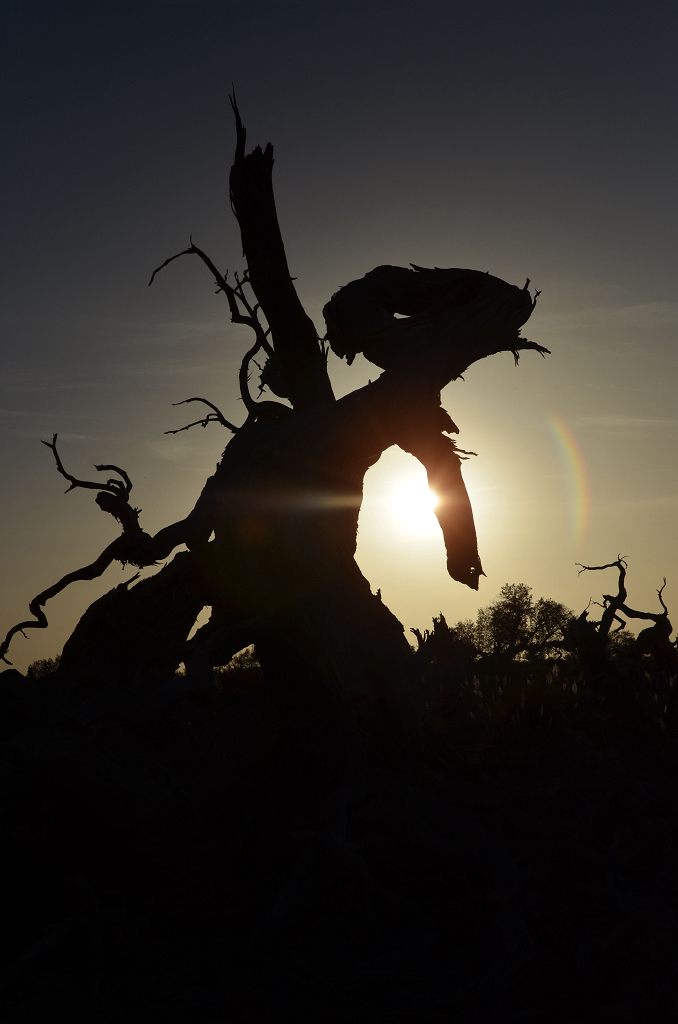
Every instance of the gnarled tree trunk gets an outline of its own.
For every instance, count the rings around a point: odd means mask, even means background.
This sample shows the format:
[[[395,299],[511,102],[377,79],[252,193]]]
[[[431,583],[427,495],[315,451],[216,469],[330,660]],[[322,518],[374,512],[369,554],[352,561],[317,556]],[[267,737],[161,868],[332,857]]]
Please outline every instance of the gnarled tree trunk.
[[[283,695],[299,706],[325,708],[329,715],[357,725],[397,734],[405,706],[411,660],[402,625],[371,591],[354,558],[364,475],[386,449],[395,444],[419,458],[441,499],[437,513],[446,542],[450,576],[476,589],[481,571],[471,508],[461,474],[460,457],[449,435],[457,429],[440,404],[440,390],[476,360],[499,351],[546,350],[518,336],[535,303],[528,292],[474,271],[433,271],[383,267],[341,290],[326,307],[329,340],[337,352],[362,350],[385,370],[376,381],[336,401],[327,372],[327,351],[302,306],[289,273],[273,197],[271,145],[246,154],[244,129],[236,108],[237,147],[230,178],[232,206],[240,226],[247,271],[244,281],[254,290],[257,306],[248,305],[239,279],[235,289],[194,244],[186,252],[197,253],[211,269],[228,300],[233,320],[253,327],[258,340],[243,361],[240,381],[249,417],[236,431],[188,519],[149,539],[136,564],[147,565],[184,541],[190,548],[154,576],[130,588],[117,588],[89,608],[63,650],[62,671],[139,679],[170,672],[181,660],[194,675],[226,662],[238,650],[253,642],[264,669]],[[260,350],[268,358],[263,378],[291,404],[252,401],[246,388],[249,359]],[[211,606],[211,619],[189,643],[186,637],[200,609]],[[258,323],[259,308],[268,323],[268,332]]]

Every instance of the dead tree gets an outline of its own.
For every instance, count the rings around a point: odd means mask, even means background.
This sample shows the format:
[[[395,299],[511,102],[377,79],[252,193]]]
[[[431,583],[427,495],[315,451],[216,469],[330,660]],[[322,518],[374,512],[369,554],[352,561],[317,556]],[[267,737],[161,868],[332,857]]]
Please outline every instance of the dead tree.
[[[581,662],[583,670],[590,683],[597,684],[603,676],[607,662],[609,635],[625,628],[627,622],[618,615],[627,597],[626,583],[627,565],[626,559],[620,553],[615,561],[602,565],[590,566],[577,563],[579,575],[584,572],[601,571],[614,568],[618,569],[618,587],[616,595],[605,594],[602,603],[592,601],[571,624],[565,639],[567,649],[576,652]],[[590,620],[588,616],[590,604],[598,604],[603,610],[600,620]]]
[[[666,676],[676,675],[676,644],[670,640],[673,629],[663,597],[667,579],[656,592],[662,609],[660,613],[637,611],[627,604],[626,576],[628,567],[626,559],[620,554],[614,562],[598,566],[586,566],[579,563],[579,572],[604,570],[614,568],[618,569],[618,587],[616,595],[604,594],[601,605],[603,612],[600,621],[588,621],[588,609],[584,610],[572,626],[570,634],[571,646],[577,650],[586,671],[600,673],[604,667],[610,635],[625,628],[627,619],[638,619],[650,621],[654,624],[641,631],[635,641],[635,653],[641,656],[651,656],[657,669]]]
[[[240,228],[246,271],[229,279],[192,240],[188,248],[167,259],[152,275],[184,255],[198,256],[227,300],[231,320],[249,329],[254,337],[242,360],[239,380],[247,418],[237,426],[227,421],[213,402],[197,397],[184,400],[203,403],[209,412],[181,429],[216,422],[233,433],[214,475],[208,479],[188,518],[150,537],[138,528],[138,514],[123,501],[132,486],[125,474],[102,488],[96,502],[119,519],[124,533],[90,566],[69,575],[30,603],[34,619],[10,629],[0,652],[4,658],[15,632],[44,623],[43,605],[73,579],[93,578],[115,558],[145,567],[165,558],[181,543],[189,547],[154,575],[130,587],[116,588],[89,608],[64,647],[60,671],[129,680],[170,671],[182,660],[194,674],[224,663],[238,650],[253,642],[266,674],[303,702],[317,701],[359,719],[388,719],[399,687],[406,683],[409,648],[401,624],[369,587],[354,559],[364,473],[394,444],[418,458],[441,500],[436,511],[445,540],[449,575],[476,590],[482,571],[471,507],[460,469],[464,454],[449,435],[458,429],[440,403],[440,390],[476,361],[499,352],[548,352],[519,334],[537,300],[527,290],[473,270],[380,267],[339,290],[324,308],[328,332],[322,341],[300,302],[289,269],[277,217],[272,181],[272,145],[246,152],[246,133],[233,98],[237,147],[230,175],[230,202]],[[376,380],[337,401],[328,374],[328,348],[350,360],[359,351],[384,370]],[[275,399],[261,401],[250,394],[250,380],[255,364],[261,367],[261,390],[266,386]],[[203,608],[211,607],[210,621],[188,642],[189,630]],[[97,487],[95,483],[75,481],[72,486]],[[61,473],[55,438],[51,446]]]
[[[657,589],[657,596],[662,609],[660,613],[645,612],[634,610],[624,603],[621,607],[621,611],[629,618],[651,621],[653,625],[641,630],[637,637],[636,642],[637,651],[641,656],[648,655],[653,659],[656,666],[661,672],[668,676],[674,676],[677,670],[676,651],[675,643],[670,640],[673,627],[668,615],[668,609],[662,596],[666,586],[665,577],[661,587]]]

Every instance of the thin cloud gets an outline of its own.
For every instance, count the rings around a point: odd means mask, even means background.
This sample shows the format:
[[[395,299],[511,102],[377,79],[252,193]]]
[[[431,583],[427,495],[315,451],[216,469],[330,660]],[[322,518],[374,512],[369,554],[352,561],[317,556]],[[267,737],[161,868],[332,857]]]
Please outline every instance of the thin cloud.
[[[159,361],[145,362],[140,360],[112,363],[107,367],[109,374],[124,377],[138,378],[169,379],[195,376],[201,374],[210,375],[214,373],[214,364],[197,362],[193,354],[187,353],[186,357],[182,360],[163,358]]]
[[[639,431],[643,432],[664,431],[678,428],[678,418],[672,417],[647,417],[613,413],[611,414],[592,414],[580,417],[577,422],[583,425],[611,431]]]
[[[35,442],[46,440],[50,434],[50,430],[31,430],[11,428],[5,431],[5,436]],[[59,430],[59,442],[79,441],[96,442],[107,440],[99,435],[92,435],[79,433],[75,433]]]
[[[616,356],[637,352],[639,347],[674,342],[678,337],[678,302],[649,302],[624,305],[602,305],[597,307],[550,313],[544,313],[542,333],[555,349],[559,338],[571,348],[597,352],[601,354],[613,352]]]
[[[41,410],[9,409],[0,408],[0,416],[5,416],[9,418],[31,418],[55,420],[58,419],[77,419],[88,418],[81,413],[57,412]]]
[[[59,392],[81,390],[87,390],[99,387],[101,382],[92,380],[76,382],[43,380],[38,381],[3,383],[0,387],[0,391],[9,394],[30,394]]]
[[[645,509],[654,508],[659,509],[664,508],[669,509],[678,508],[678,493],[674,494],[650,495],[642,495],[631,497],[621,495],[610,500],[602,500],[596,501],[596,509],[611,509],[617,512],[621,509]]]
[[[226,341],[227,335],[233,330],[233,326],[228,319],[228,312],[223,319],[213,320],[179,321],[171,321],[155,325],[151,333],[144,333],[142,343],[149,346],[170,345],[181,345],[194,341],[212,340],[216,337],[220,341]]]
[[[144,444],[144,448],[147,453],[152,456],[170,462],[178,462],[183,460],[192,454],[192,449],[188,441],[182,438],[172,437],[166,437],[156,440],[147,440]]]
[[[30,347],[26,346],[22,348],[22,366],[16,362],[14,366],[3,373],[0,382],[0,393],[8,396],[12,394],[38,394],[58,392],[84,391],[99,387],[101,383],[101,375],[98,366],[93,373],[91,367],[85,368],[78,365],[70,365],[66,367],[64,362],[55,363],[51,358],[35,359],[31,357]]]
[[[678,327],[678,302],[655,301],[646,303],[626,304],[610,304],[551,313],[544,311],[544,321],[557,327],[575,330],[595,324],[599,325],[623,322],[624,326],[634,328],[651,326],[655,327],[664,326]]]

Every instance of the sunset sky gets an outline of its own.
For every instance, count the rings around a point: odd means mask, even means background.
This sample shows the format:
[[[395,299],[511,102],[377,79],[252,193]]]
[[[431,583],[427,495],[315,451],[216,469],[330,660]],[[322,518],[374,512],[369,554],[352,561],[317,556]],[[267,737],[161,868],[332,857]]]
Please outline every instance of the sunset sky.
[[[627,554],[630,605],[655,610],[656,589],[667,576],[665,597],[678,625],[677,214],[678,7],[673,3],[417,3],[222,3],[3,3],[0,30],[2,53],[2,373],[0,377],[1,558],[0,635],[25,616],[29,599],[65,573],[92,560],[116,533],[86,491],[68,493],[40,439],[59,433],[62,459],[74,474],[89,477],[96,461],[125,466],[148,533],[187,514],[229,436],[217,426],[164,437],[188,418],[170,403],[195,394],[209,397],[236,423],[243,420],[236,373],[249,333],[228,323],[228,310],[201,264],[188,259],[172,265],[148,289],[149,272],[193,237],[223,269],[243,269],[238,230],[226,197],[235,134],[226,95],[234,81],[250,144],[274,142],[278,213],[299,295],[323,335],[322,307],[337,288],[382,263],[476,268],[521,285],[528,276],[543,295],[524,333],[553,351],[546,360],[526,352],[517,370],[508,354],[478,364],[444,392],[443,402],[461,429],[460,444],[479,455],[465,464],[486,576],[477,595],[447,577],[442,542],[435,530],[409,528],[391,497],[418,468],[405,454],[391,450],[367,476],[358,550],[360,567],[406,626],[426,626],[441,609],[450,622],[475,615],[507,581],[522,582],[578,611],[614,584],[613,575],[577,576],[575,562],[600,563]],[[51,629],[15,638],[9,656],[21,670],[37,658],[56,654],[88,603],[133,573],[116,565],[94,584],[77,584],[46,607]],[[380,372],[360,358],[350,369],[331,356],[330,371],[338,393],[346,393]]]

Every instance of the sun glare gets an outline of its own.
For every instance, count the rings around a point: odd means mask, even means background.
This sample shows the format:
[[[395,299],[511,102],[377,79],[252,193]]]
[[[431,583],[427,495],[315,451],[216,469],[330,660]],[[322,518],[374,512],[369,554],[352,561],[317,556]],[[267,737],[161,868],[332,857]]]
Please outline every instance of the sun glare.
[[[436,535],[440,530],[434,511],[439,503],[439,497],[430,490],[425,481],[417,475],[408,474],[393,484],[386,496],[385,503],[390,519],[400,534],[424,539]]]
[[[427,546],[443,541],[435,510],[440,503],[441,498],[429,489],[426,472],[423,466],[411,456],[395,449],[385,452],[366,477],[359,533],[362,543],[381,545],[389,539],[427,542]]]

